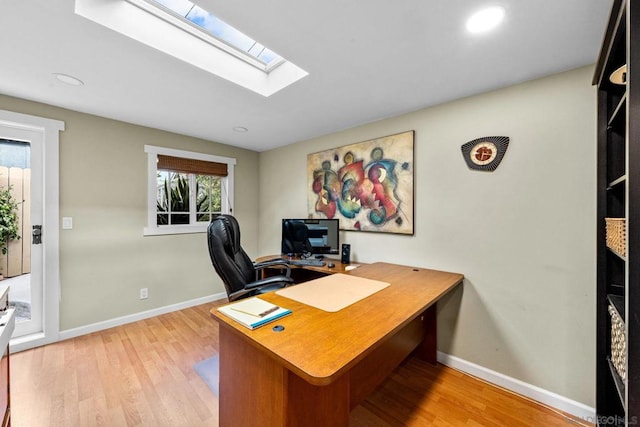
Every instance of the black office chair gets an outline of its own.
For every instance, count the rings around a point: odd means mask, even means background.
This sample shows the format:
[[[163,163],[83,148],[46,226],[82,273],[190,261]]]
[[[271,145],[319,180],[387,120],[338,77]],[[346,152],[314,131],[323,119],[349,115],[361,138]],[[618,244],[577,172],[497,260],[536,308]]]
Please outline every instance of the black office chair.
[[[289,254],[300,255],[303,257],[309,257],[313,251],[313,248],[308,238],[308,229],[306,224],[299,220],[285,220],[283,226],[282,246],[281,250],[283,254]]]
[[[242,248],[240,242],[240,230],[237,220],[232,215],[220,215],[209,224],[207,233],[209,254],[215,270],[222,280],[228,296],[229,302],[271,291],[293,284],[293,280],[290,276],[290,266],[283,260],[268,261],[260,263],[253,263]],[[262,269],[273,266],[281,266],[286,269],[286,275],[281,275],[260,279]]]

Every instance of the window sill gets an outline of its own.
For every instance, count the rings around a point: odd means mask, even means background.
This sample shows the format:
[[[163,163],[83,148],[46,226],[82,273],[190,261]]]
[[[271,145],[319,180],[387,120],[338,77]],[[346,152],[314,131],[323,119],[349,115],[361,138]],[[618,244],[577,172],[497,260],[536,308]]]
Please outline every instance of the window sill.
[[[202,233],[206,232],[208,227],[209,223],[201,223],[203,224],[191,225],[182,225],[166,226],[144,227],[144,236],[170,235],[181,234],[185,234]]]

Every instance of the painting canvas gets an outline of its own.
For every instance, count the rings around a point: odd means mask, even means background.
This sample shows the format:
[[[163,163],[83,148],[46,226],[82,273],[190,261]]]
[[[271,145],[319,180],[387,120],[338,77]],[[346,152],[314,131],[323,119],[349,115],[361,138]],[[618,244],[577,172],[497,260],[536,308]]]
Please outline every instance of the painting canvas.
[[[339,218],[341,230],[394,233],[414,235],[414,131],[405,132],[307,155],[308,188],[308,213],[310,218]]]

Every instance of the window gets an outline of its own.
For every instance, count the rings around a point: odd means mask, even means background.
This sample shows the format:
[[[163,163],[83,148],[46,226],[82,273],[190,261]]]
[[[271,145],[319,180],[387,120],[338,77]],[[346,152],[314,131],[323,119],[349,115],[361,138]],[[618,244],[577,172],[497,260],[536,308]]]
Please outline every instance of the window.
[[[175,234],[205,232],[209,222],[218,215],[232,212],[233,200],[233,175],[236,159],[153,146],[144,146],[148,157],[148,224],[144,231],[145,235]]]
[[[250,58],[258,61],[259,65],[250,60],[246,62],[259,67],[263,70],[268,72],[284,62],[283,58],[239,30],[220,19],[210,12],[188,0],[127,0],[132,3],[140,6],[161,17],[167,13],[179,19],[176,24],[188,31],[182,24],[186,24],[199,30],[206,41],[224,49],[244,60]],[[156,9],[149,9],[140,2],[145,2]],[[220,42],[225,43],[222,47]],[[229,51],[228,47],[234,48]]]
[[[308,75],[306,71],[286,60],[245,34],[226,24],[208,11],[204,10],[187,0],[75,0],[75,13],[87,19],[219,77],[267,97],[287,87]]]

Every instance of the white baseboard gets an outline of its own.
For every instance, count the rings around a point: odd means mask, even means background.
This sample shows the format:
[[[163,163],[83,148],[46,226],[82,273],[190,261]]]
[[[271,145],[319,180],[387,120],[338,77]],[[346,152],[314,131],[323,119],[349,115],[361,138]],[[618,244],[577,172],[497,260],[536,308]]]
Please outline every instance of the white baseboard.
[[[37,333],[24,336],[17,338],[12,338],[10,341],[10,352],[11,354],[48,344],[53,342],[49,340],[45,340],[45,335],[41,332]]]
[[[145,319],[176,311],[194,306],[203,304],[222,299],[227,297],[226,293],[219,293],[199,298],[146,311],[120,317],[71,329],[60,331],[58,340],[60,341],[103,330]]]
[[[594,408],[552,392],[505,375],[465,360],[441,352],[437,352],[437,359],[440,363],[486,381],[493,384],[551,407],[591,422],[596,418],[596,412]]]

